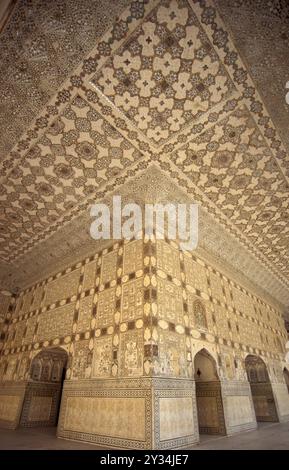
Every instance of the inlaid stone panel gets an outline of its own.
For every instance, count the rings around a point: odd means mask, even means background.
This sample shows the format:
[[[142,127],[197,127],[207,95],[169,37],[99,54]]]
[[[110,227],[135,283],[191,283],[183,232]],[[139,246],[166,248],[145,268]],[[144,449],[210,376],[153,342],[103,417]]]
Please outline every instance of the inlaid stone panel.
[[[113,280],[116,278],[116,271],[117,255],[117,251],[113,251],[111,252],[106,254],[102,256],[101,277],[101,283],[104,284]]]
[[[174,278],[180,279],[180,258],[179,251],[171,246],[167,243],[161,240],[157,240],[156,246],[157,260],[157,265],[160,269]]]
[[[48,421],[50,417],[52,405],[52,397],[38,396],[32,396],[29,409],[28,417],[28,421]]]
[[[92,317],[93,297],[93,295],[91,295],[80,299],[79,306],[79,310],[77,328],[77,332],[83,332],[89,330]]]
[[[160,278],[158,278],[158,286],[157,290],[158,300],[158,318],[166,320],[175,324],[184,324],[183,309],[183,304],[182,291],[181,287],[175,285],[171,282]]]
[[[83,287],[83,291],[93,288],[95,286],[96,268],[96,261],[93,261],[85,265],[84,272]]]
[[[97,312],[96,321],[97,327],[101,328],[106,327],[113,324],[113,320],[116,307],[116,303],[115,288],[110,288],[99,293],[98,301],[97,306]]]
[[[143,316],[143,279],[141,278],[136,280],[130,281],[122,286],[122,293],[121,316],[121,321],[129,321],[134,320]]]
[[[58,278],[55,280],[48,283],[46,287],[45,297],[44,301],[45,305],[52,304],[59,300],[66,299],[70,298],[77,293],[79,281],[80,273],[80,269],[77,269],[68,274]]]
[[[94,348],[92,370],[92,377],[108,377],[111,375],[112,361],[112,336],[108,336],[110,337],[96,338],[94,342]]]
[[[141,376],[143,373],[143,330],[135,330],[133,331],[129,331],[120,334],[120,356],[119,360],[120,366],[120,375],[125,376]]]
[[[133,242],[125,244],[124,247],[123,273],[124,275],[132,273],[142,269],[143,267],[143,240],[137,240]]]
[[[64,429],[67,430],[112,437],[141,440],[145,440],[145,398],[99,397],[73,397],[71,396],[67,398],[66,411],[64,423]]]
[[[75,302],[63,306],[51,311],[43,313],[39,316],[39,321],[37,335],[37,341],[48,340],[59,337],[62,337],[71,334],[74,315],[75,303]]]

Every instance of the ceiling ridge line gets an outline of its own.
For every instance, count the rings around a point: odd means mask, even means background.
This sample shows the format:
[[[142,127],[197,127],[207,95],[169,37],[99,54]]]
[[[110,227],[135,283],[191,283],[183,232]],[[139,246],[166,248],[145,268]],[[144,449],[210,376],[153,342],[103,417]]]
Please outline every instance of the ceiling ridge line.
[[[215,3],[211,0],[206,1],[206,9],[208,5],[215,9],[218,22],[221,26],[228,36],[228,42],[231,47],[237,54],[237,61],[239,61],[247,76],[246,80],[250,82],[265,112],[264,114],[269,118],[271,126],[279,138],[282,150],[287,156],[287,152],[278,131],[275,127],[273,120],[268,112],[267,108],[245,64],[237,47],[235,46],[230,28],[224,23]],[[245,102],[249,103],[248,107],[252,116],[258,127],[268,146],[271,151],[272,147],[269,143],[269,140],[265,134],[261,125],[256,122],[255,112],[250,109],[251,105],[250,100],[244,96],[244,89],[242,92],[241,86],[233,80],[234,83]],[[280,169],[289,188],[289,173],[287,177],[287,169],[283,167],[278,157],[274,154],[274,158]],[[187,0],[191,6],[192,9],[195,13],[201,25],[204,24],[201,19],[200,16],[197,3],[201,4],[200,0],[195,0],[196,3],[192,4],[192,0]],[[214,45],[214,47],[221,51],[218,45],[214,44],[211,30],[212,28],[210,24],[209,27],[205,28],[206,32],[210,35],[210,39]],[[221,61],[232,79],[232,73],[229,65],[224,64],[222,56],[219,55]],[[199,9],[205,9],[200,4]]]

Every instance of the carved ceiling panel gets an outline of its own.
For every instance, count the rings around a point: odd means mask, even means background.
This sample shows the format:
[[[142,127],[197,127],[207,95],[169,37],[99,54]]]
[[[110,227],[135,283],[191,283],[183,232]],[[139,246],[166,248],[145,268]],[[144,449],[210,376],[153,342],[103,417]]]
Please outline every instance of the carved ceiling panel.
[[[1,35],[0,60],[1,65],[0,82],[0,125],[1,129],[0,156],[4,156],[11,149],[43,107],[55,93],[59,87],[81,61],[86,54],[94,47],[97,40],[114,21],[129,2],[128,0],[113,1],[113,8],[107,13],[107,0],[54,0],[48,2],[44,0],[20,0],[15,7],[5,28]]]

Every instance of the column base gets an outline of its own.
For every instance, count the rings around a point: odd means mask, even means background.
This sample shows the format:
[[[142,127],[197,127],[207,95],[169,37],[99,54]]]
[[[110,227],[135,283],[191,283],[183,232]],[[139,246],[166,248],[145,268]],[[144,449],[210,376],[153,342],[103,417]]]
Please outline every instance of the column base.
[[[194,381],[185,379],[151,378],[122,378],[120,379],[99,379],[71,381],[66,381],[64,385],[58,429],[58,437],[88,442],[108,447],[138,449],[170,449],[191,446],[199,440],[196,410]]]

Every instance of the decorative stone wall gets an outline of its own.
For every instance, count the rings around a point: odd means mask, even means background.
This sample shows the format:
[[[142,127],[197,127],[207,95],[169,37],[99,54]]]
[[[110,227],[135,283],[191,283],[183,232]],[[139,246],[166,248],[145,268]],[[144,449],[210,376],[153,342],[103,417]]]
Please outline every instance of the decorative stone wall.
[[[0,392],[0,426],[4,428],[11,429],[15,429],[18,425],[21,414],[23,401],[25,393],[25,383],[17,382],[8,382],[10,381],[1,383]]]
[[[26,387],[25,394],[20,422],[20,426],[27,427],[32,427],[55,426],[57,423],[57,416],[61,391],[61,383],[45,383],[29,382]]]
[[[223,430],[228,434],[254,428],[256,423],[251,393],[245,370],[245,359],[248,354],[260,356],[267,366],[276,403],[278,419],[289,419],[289,409],[283,372],[286,335],[282,314],[274,303],[265,303],[260,293],[252,289],[250,293],[240,285],[236,274],[229,276],[219,271],[206,258],[179,250],[178,243],[153,238],[126,242],[121,241],[46,280],[42,281],[19,294],[13,308],[9,307],[5,316],[4,342],[0,358],[0,378],[2,382],[3,398],[0,407],[3,426],[16,427],[19,422],[24,392],[28,382],[27,392],[34,387],[29,372],[33,358],[43,349],[59,347],[69,354],[58,428],[58,437],[84,440],[109,446],[141,448],[168,448],[188,446],[198,441],[198,420],[194,372],[194,357],[200,350],[205,349],[215,360],[220,381],[219,398],[222,402],[224,419]],[[33,412],[23,408],[23,423],[37,424],[50,422],[53,396],[46,392],[34,396]],[[11,412],[7,396],[14,396],[15,387],[19,387],[19,399]]]

